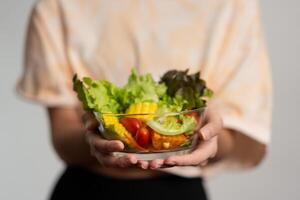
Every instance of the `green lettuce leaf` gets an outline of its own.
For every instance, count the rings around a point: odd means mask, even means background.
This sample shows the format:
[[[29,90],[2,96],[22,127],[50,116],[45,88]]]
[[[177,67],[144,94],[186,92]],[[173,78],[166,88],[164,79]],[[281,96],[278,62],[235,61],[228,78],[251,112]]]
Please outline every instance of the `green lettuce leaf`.
[[[160,83],[155,82],[150,74],[142,75],[139,76],[136,69],[134,68],[133,67],[131,75],[129,76],[128,83],[122,88],[120,93],[119,94],[119,98],[121,103],[124,108],[127,108],[130,104],[142,102],[158,102],[161,97],[165,94],[167,89],[164,83],[158,84]]]
[[[165,94],[160,100],[158,103],[158,108],[157,113],[160,114],[160,113],[162,114],[168,112],[179,112],[183,110],[184,105],[188,104],[187,103],[187,101],[182,98],[182,97],[178,95],[174,97],[168,96],[170,95]]]
[[[104,112],[117,113],[122,109],[118,99],[119,95],[121,91],[118,87],[111,83],[107,81],[103,80],[91,80],[93,79],[87,77],[83,78],[83,81],[79,80],[76,74],[73,79],[73,88],[77,93],[78,97],[82,103],[84,108],[84,109],[99,112]]]

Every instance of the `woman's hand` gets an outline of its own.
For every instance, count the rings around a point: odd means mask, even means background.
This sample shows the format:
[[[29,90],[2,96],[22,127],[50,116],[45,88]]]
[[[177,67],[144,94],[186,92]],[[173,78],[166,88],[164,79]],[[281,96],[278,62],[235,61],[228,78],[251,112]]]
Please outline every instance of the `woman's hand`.
[[[86,129],[86,137],[87,141],[90,146],[91,154],[96,157],[100,164],[106,167],[130,167],[136,165],[137,161],[136,157],[132,155],[128,155],[121,157],[117,157],[112,155],[113,151],[114,152],[122,151],[124,149],[124,145],[121,141],[117,140],[106,140],[101,137],[99,132],[98,130],[98,126],[99,124],[92,113],[88,112],[84,114],[83,119],[84,124]]]
[[[218,148],[218,140],[217,142],[218,134],[222,131],[223,125],[222,120],[220,116],[215,112],[208,110],[205,117],[204,126],[200,130],[198,134],[198,143],[195,149],[190,153],[185,155],[175,156],[171,156],[164,160],[162,159],[158,159],[154,160],[149,163],[143,161],[139,161],[139,165],[144,168],[148,168],[155,169],[163,167],[182,166],[202,166],[207,164],[208,160],[212,158],[216,155]]]

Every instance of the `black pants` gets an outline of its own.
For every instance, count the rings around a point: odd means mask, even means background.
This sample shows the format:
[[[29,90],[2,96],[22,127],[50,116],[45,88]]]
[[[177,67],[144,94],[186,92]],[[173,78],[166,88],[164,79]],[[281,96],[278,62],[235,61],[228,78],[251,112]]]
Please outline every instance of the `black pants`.
[[[51,196],[51,200],[72,199],[82,199],[86,200],[90,199],[94,200],[98,199],[121,200],[126,199],[135,200],[133,199],[146,200],[157,200],[161,199],[165,200],[169,199],[176,200],[205,200],[207,199],[201,178],[184,178],[173,175],[169,175],[146,179],[130,179],[126,180],[113,178],[102,176],[84,169],[77,167],[68,167],[59,180]]]

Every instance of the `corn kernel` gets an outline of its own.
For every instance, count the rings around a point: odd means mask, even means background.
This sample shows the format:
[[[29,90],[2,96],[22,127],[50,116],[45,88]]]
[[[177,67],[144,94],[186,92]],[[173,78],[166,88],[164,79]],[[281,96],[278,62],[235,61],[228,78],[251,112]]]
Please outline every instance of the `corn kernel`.
[[[144,102],[146,103],[143,103],[141,111],[141,113],[147,113],[150,109],[149,110],[150,106],[150,103],[148,102]]]
[[[145,102],[141,103],[138,103],[130,105],[126,113],[129,114],[151,114],[156,112],[157,108],[157,104],[153,102]],[[152,115],[137,115],[133,117],[140,119],[144,121],[148,121],[152,119],[153,119],[154,116]]]
[[[137,106],[136,110],[138,110],[135,112],[139,113],[142,113],[142,109],[143,105],[142,103],[138,103]]]

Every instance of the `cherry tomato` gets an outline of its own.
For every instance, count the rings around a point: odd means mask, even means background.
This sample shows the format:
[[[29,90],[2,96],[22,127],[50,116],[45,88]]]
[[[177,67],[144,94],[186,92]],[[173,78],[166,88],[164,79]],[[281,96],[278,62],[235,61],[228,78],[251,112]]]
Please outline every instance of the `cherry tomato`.
[[[139,129],[136,134],[135,138],[138,144],[142,147],[147,148],[151,142],[151,135],[149,129],[145,127],[143,127]]]
[[[126,129],[128,131],[134,136],[135,136],[137,132],[142,126],[142,122],[139,120],[135,118],[122,118],[120,121],[121,123]]]

